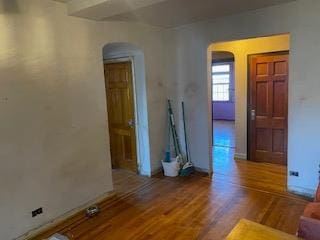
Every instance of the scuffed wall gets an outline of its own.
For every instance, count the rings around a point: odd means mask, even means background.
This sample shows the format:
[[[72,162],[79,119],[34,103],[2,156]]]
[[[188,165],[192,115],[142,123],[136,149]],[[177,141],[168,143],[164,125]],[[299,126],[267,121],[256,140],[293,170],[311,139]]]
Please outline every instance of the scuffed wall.
[[[300,171],[300,177],[288,177],[288,189],[312,194],[318,180],[318,170],[320,151],[318,146],[319,126],[320,80],[318,82],[320,58],[319,14],[320,2],[316,0],[300,0],[295,2],[168,30],[143,25],[115,22],[95,22],[67,16],[65,5],[48,0],[0,0],[0,133],[0,187],[2,191],[0,198],[0,239],[11,239],[55,218],[62,214],[112,190],[112,185],[105,97],[102,57],[102,47],[111,42],[128,42],[136,45],[144,51],[146,67],[146,80],[150,144],[151,171],[157,170],[160,166],[165,139],[166,115],[166,96],[174,99],[177,118],[181,120],[180,101],[185,100],[190,143],[191,159],[197,167],[209,171],[211,167],[211,101],[209,104],[210,84],[208,77],[208,47],[211,43],[290,32],[291,37],[289,99],[289,170]],[[31,219],[31,211],[40,206],[44,208],[44,214]]]
[[[107,122],[102,50],[103,46],[110,42],[128,42],[139,46],[145,54],[146,68],[146,80],[148,96],[151,155],[151,168],[158,169],[164,141],[162,126],[165,126],[166,94],[165,71],[163,67],[163,36],[162,29],[135,24],[111,22],[96,22],[67,16],[64,4],[48,0],[0,0],[0,7],[0,128],[0,187],[1,191],[0,202],[0,240],[12,239],[112,190],[112,183]],[[35,218],[31,218],[31,211],[39,207],[43,207],[44,213]]]

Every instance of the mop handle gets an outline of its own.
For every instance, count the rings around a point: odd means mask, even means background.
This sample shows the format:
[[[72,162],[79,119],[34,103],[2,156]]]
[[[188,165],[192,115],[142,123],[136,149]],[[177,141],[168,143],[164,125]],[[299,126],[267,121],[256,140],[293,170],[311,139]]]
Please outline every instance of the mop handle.
[[[181,155],[181,148],[180,146],[179,139],[176,129],[174,120],[174,116],[173,111],[172,109],[170,100],[168,100],[168,106],[170,115],[170,119],[172,131],[174,141],[176,149],[176,153],[177,155]]]
[[[188,146],[187,134],[186,129],[185,113],[185,110],[184,103],[182,100],[182,108],[183,120],[184,132],[185,140],[186,156],[187,162],[189,162]]]

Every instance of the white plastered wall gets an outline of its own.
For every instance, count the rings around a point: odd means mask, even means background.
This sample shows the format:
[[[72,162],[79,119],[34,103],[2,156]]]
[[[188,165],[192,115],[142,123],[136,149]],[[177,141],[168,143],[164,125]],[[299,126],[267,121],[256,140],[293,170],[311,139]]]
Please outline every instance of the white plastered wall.
[[[0,88],[0,159],[1,163],[0,174],[0,188],[2,192],[0,199],[0,239],[12,239],[42,225],[72,210],[113,190],[112,181],[107,121],[102,49],[108,42],[128,42],[140,47],[145,56],[145,65],[149,125],[151,170],[158,169],[162,155],[166,114],[166,79],[163,61],[164,52],[164,29],[131,23],[109,22],[97,22],[68,16],[64,4],[48,0],[0,0],[0,71],[1,75]],[[31,211],[43,206],[44,213],[35,218],[31,218]]]
[[[1,73],[0,94],[0,157],[1,161],[0,176],[0,187],[3,193],[0,197],[0,239],[11,239],[99,196],[112,190],[111,169],[107,131],[105,94],[102,55],[102,49],[108,42],[128,42],[139,46],[145,55],[147,96],[150,144],[151,171],[158,170],[165,140],[166,114],[166,96],[171,97],[175,102],[176,110],[183,98],[186,103],[191,155],[193,161],[198,168],[210,171],[211,141],[211,106],[208,102],[210,91],[208,75],[208,47],[211,43],[284,33],[291,33],[289,101],[289,169],[301,172],[298,178],[288,177],[289,189],[309,194],[313,193],[317,182],[320,151],[318,140],[320,133],[319,123],[320,83],[318,79],[320,60],[320,16],[320,2],[316,0],[299,0],[295,2],[190,25],[166,31],[162,29],[135,24],[114,22],[95,22],[67,16],[65,5],[48,0],[0,0],[0,69]],[[32,220],[30,211],[40,206],[44,208],[44,214]]]

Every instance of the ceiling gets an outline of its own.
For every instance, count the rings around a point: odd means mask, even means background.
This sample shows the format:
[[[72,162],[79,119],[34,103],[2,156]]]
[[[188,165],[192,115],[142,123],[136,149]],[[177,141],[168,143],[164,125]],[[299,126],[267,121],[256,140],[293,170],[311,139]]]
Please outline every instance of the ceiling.
[[[69,15],[103,21],[130,21],[146,23],[146,24],[168,28],[175,27],[200,21],[203,21],[216,18],[251,10],[257,9],[288,2],[296,0],[55,0],[67,3]]]

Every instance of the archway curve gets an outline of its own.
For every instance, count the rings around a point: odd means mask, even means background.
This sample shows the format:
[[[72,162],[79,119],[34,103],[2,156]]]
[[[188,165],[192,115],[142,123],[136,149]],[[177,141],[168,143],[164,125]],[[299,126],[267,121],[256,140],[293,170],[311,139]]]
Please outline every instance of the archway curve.
[[[135,113],[136,133],[136,144],[137,152],[138,170],[140,175],[151,176],[150,146],[149,141],[149,126],[148,121],[147,98],[146,86],[145,67],[144,54],[142,49],[135,45],[130,43],[124,42],[113,42],[105,45],[102,50],[103,60],[104,62],[108,62],[131,61],[132,63],[133,80]]]
[[[226,51],[212,51],[212,60],[214,64],[214,62],[229,61],[234,61],[235,56],[232,52]]]

